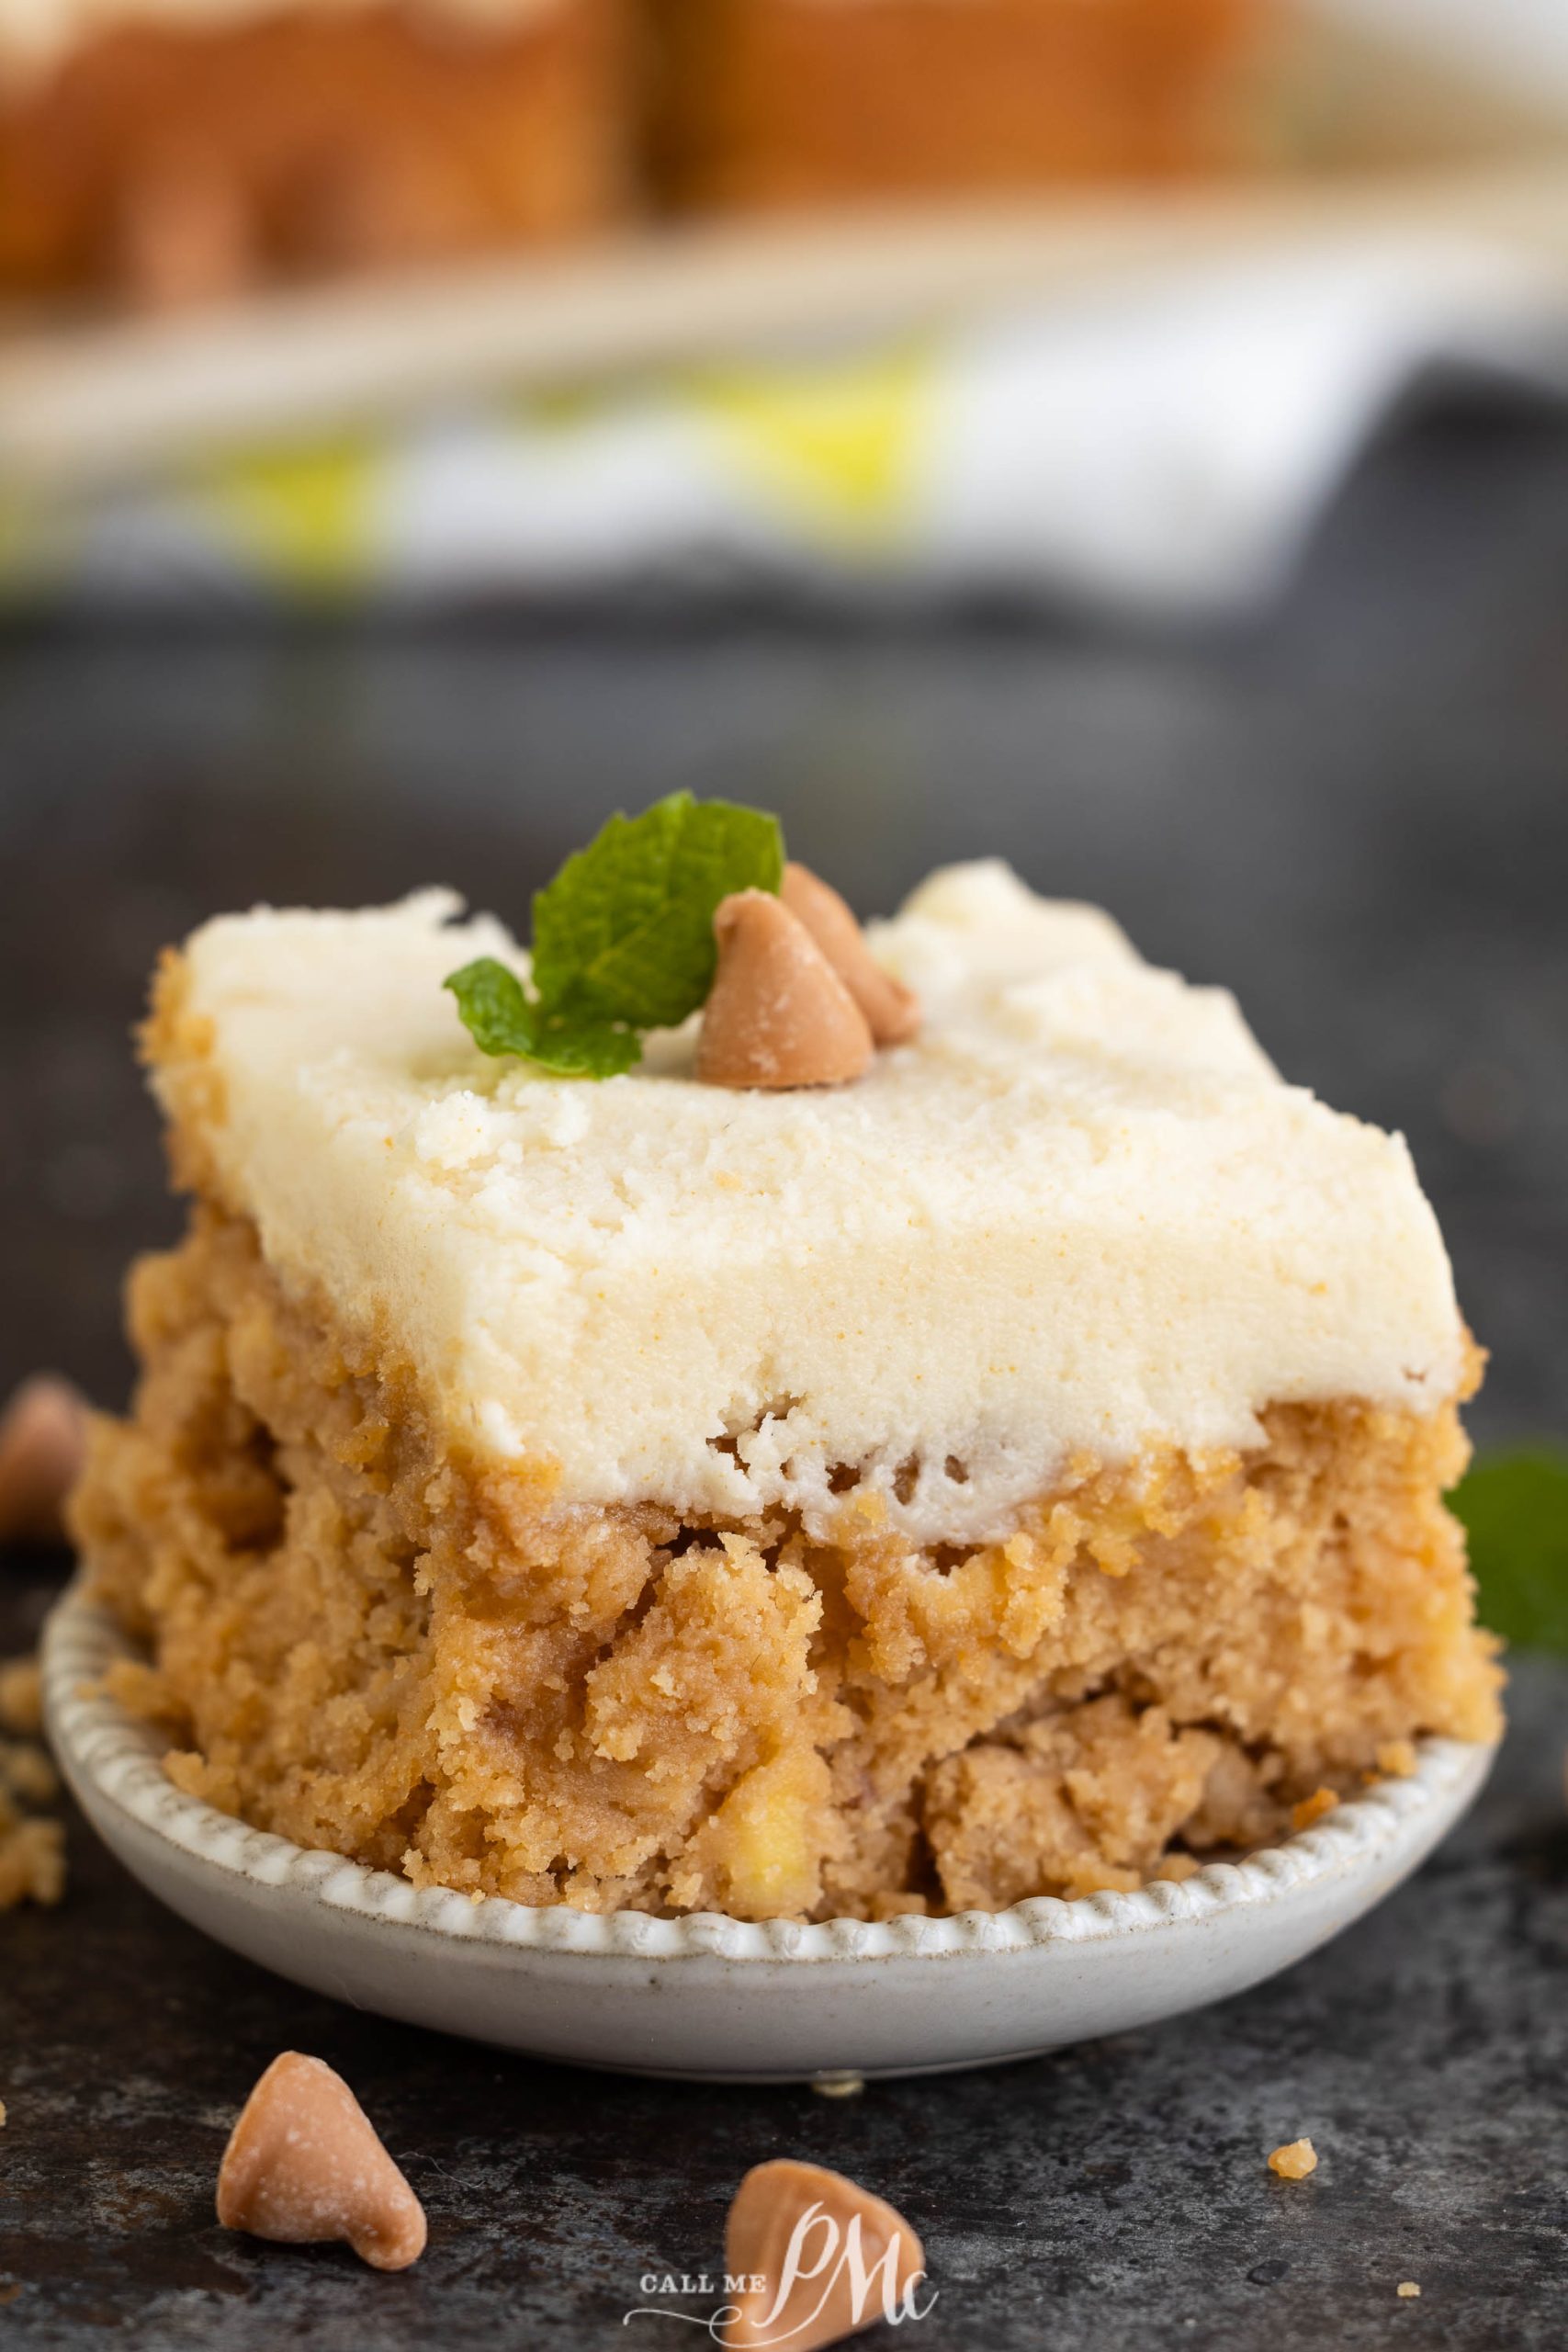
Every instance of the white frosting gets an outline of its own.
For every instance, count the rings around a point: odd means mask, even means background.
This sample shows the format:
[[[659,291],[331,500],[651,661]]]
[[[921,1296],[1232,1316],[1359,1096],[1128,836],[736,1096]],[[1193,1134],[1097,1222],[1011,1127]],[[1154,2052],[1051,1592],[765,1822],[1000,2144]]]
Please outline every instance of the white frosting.
[[[474,1049],[440,980],[475,953],[520,954],[490,920],[452,926],[457,902],[439,892],[362,914],[260,911],[209,922],[188,944],[193,1012],[209,1019],[227,1114],[209,1139],[227,1195],[257,1221],[269,1261],[288,1282],[320,1285],[349,1323],[388,1329],[416,1363],[433,1407],[480,1450],[556,1464],[562,1500],[601,1503],[655,1497],[690,1513],[742,1514],[784,1501],[820,1524],[832,1465],[857,1464],[910,1532],[960,1539],[992,1532],[1077,1449],[1121,1460],[1162,1441],[1199,1449],[1255,1443],[1267,1403],[1352,1395],[1421,1412],[1458,1385],[1463,1340],[1444,1248],[1403,1141],[1333,1112],[1276,1076],[1229,997],[1145,965],[1105,914],[1034,897],[997,863],[938,873],[871,939],[881,960],[921,992],[925,1027],[851,1088],[778,1094],[726,1092],[691,1078],[694,1026],[651,1039],[641,1069],[608,1082],[558,1081]],[[920,1470],[913,1498],[897,1502],[894,1474],[912,1460]]]
[[[38,81],[73,52],[103,34],[127,25],[156,26],[194,35],[218,34],[273,15],[340,14],[380,6],[501,33],[559,8],[563,0],[0,0],[0,83]]]

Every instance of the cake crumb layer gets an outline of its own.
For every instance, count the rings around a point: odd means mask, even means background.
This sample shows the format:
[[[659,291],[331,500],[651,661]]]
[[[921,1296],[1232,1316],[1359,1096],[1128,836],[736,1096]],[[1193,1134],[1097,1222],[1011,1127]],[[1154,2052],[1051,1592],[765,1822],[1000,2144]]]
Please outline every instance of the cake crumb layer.
[[[1461,1534],[1439,1499],[1466,1457],[1453,1401],[1417,1414],[1351,1399],[1266,1405],[1257,1443],[1238,1451],[1156,1448],[1119,1464],[1079,1454],[996,1542],[915,1545],[852,1486],[815,1528],[798,1513],[683,1515],[666,1505],[569,1506],[526,1468],[455,1453],[410,1363],[278,1282],[247,1221],[200,1207],[183,1247],[141,1263],[132,1283],[132,1333],[145,1369],[132,1419],[98,1422],[73,1521],[96,1589],[151,1645],[141,1703],[175,1728],[168,1770],[178,1785],[267,1829],[433,1883],[536,1903],[803,1917],[944,1910],[1130,1884],[1287,1834],[1292,1810],[1325,1789],[1351,1795],[1394,1746],[1430,1731],[1484,1740],[1499,1727],[1493,1643],[1474,1629]]]

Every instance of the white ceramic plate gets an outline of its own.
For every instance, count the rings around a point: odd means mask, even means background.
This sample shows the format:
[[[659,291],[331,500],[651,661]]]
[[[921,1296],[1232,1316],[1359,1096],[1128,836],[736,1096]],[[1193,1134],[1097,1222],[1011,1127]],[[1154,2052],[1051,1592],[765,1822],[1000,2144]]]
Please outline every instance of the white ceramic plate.
[[[1006,1911],[885,1923],[750,1924],[711,1914],[668,1921],[628,1911],[600,1917],[432,1890],[252,1828],[175,1790],[160,1769],[161,1738],[94,1689],[113,1657],[134,1654],[112,1619],[72,1590],[54,1610],[44,1640],[45,1702],[50,1734],[70,1788],[106,1842],[151,1892],[215,1939],[289,1979],[386,2016],[563,2061],[674,2076],[758,2081],[931,2072],[1008,2059],[1150,2023],[1244,1990],[1294,1962],[1365,1913],[1422,1861],[1478,1793],[1495,1750],[1433,1738],[1422,1743],[1415,1776],[1381,1784],[1278,1848],[1126,1894],[1027,1901]]]

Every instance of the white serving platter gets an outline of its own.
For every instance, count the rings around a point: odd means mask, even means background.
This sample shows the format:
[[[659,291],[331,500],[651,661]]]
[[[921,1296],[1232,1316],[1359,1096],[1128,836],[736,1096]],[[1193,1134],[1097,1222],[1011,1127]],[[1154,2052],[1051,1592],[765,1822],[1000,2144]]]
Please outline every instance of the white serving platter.
[[[708,1914],[671,1921],[625,1911],[600,1917],[429,1889],[257,1830],[176,1791],[160,1769],[161,1739],[98,1689],[111,1661],[136,1653],[114,1621],[73,1587],[52,1611],[43,1646],[46,1722],[61,1769],[89,1820],[127,1868],[172,1909],[223,1944],[291,1980],[380,2015],[556,2060],[644,2074],[746,2082],[931,2073],[1012,2059],[1153,2023],[1245,1990],[1298,1961],[1362,1916],[1419,1865],[1479,1792],[1495,1750],[1437,1738],[1422,1742],[1415,1775],[1381,1783],[1276,1849],[1126,1894],[1027,1901],[1002,1912],[890,1921],[750,1924]]]

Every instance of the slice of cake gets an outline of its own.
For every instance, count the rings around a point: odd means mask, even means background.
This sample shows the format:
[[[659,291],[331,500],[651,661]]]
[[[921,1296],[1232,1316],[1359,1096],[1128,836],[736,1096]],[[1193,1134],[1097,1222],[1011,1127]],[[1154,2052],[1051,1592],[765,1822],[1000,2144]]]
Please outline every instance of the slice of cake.
[[[254,283],[440,259],[451,254],[572,237],[617,218],[629,194],[631,124],[626,0],[0,0],[0,293],[110,292],[158,308],[239,293]]]
[[[135,1270],[130,1325],[144,1370],[133,1419],[100,1426],[74,1519],[96,1587],[152,1647],[145,1703],[182,1725],[168,1769],[180,1786],[271,1830],[438,1883],[538,1903],[814,1917],[1004,1905],[1031,1894],[1125,1887],[1280,1835],[1380,1770],[1407,1770],[1415,1735],[1495,1736],[1498,1678],[1443,1495],[1466,1459],[1456,1408],[1477,1377],[1441,1240],[1404,1145],[1280,1080],[1227,996],[1145,966],[1105,914],[1037,898],[998,864],[939,873],[863,945],[842,904],[796,868],[724,899],[708,1027],[595,1031],[614,984],[656,1012],[660,928],[535,922],[535,959],[441,893],[361,913],[256,912],[209,922],[162,969],[145,1045],[193,1217],[187,1239]],[[604,1079],[550,1074],[599,1057]]]
[[[1181,176],[1233,161],[1238,152],[1238,72],[1264,11],[1264,0],[657,0],[663,50],[664,171],[677,198],[690,204],[761,209],[909,195],[1011,194],[1064,182]]]

